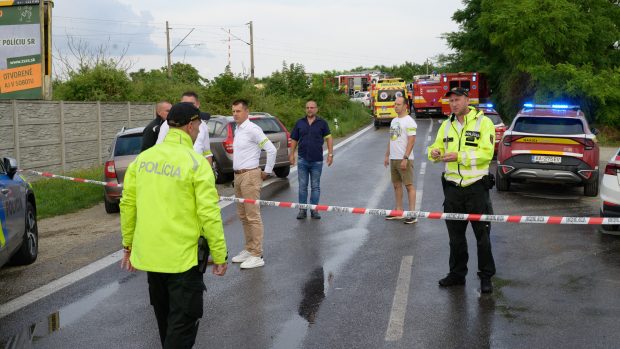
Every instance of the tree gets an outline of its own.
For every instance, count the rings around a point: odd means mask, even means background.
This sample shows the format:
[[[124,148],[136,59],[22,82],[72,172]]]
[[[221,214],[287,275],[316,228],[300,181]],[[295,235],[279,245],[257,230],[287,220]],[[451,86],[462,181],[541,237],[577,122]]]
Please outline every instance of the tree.
[[[289,95],[299,97],[303,97],[307,94],[309,85],[308,76],[306,75],[304,66],[300,64],[292,63],[288,65],[283,61],[282,71],[277,71],[273,73],[269,79],[267,79],[267,92],[272,94]]]
[[[453,18],[460,26],[460,31],[444,34],[450,47],[457,51],[448,64],[468,70],[486,73],[490,77],[495,99],[503,114],[514,115],[524,101],[549,102],[560,100],[580,104],[591,117],[620,126],[620,83],[618,76],[620,53],[618,43],[620,39],[620,7],[617,2],[606,0],[525,0],[521,1],[503,0],[466,0],[464,9],[455,12]]]

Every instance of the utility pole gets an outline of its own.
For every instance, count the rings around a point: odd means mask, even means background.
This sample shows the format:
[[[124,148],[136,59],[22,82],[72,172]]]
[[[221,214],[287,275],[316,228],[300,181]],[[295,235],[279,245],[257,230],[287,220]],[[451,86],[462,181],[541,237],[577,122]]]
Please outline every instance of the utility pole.
[[[251,21],[249,22],[250,36],[250,47],[251,63],[250,61],[251,66],[250,69],[251,83],[254,84],[254,75],[255,69],[254,64],[253,35],[253,22]]]
[[[228,31],[228,65],[229,69],[232,69],[231,62],[231,37],[230,28]]]
[[[166,29],[167,49],[167,77],[171,79],[172,74],[171,69],[171,59],[170,40],[169,30],[170,31],[169,25],[167,20],[166,22]]]

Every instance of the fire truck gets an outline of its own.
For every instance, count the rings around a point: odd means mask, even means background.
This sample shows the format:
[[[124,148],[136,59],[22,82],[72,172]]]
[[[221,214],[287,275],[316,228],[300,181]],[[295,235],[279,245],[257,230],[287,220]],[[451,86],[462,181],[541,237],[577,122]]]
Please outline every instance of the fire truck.
[[[470,105],[475,106],[482,102],[486,102],[489,98],[489,90],[486,78],[485,76],[475,72],[461,72],[457,73],[442,73],[440,79],[440,83],[443,95],[453,88],[460,87],[469,90]],[[441,102],[442,106],[442,113],[447,116],[451,114],[448,98],[442,96]]]
[[[363,72],[361,73],[356,73],[339,75],[336,77],[338,80],[338,86],[340,91],[350,96],[359,91],[369,91],[370,87],[373,82],[378,80],[379,73],[371,72]]]
[[[394,103],[397,97],[403,97],[407,98],[407,87],[404,79],[398,78],[390,78],[388,79],[379,79],[371,91],[371,105],[374,118],[374,126],[378,129],[383,124],[389,124],[393,118],[397,117],[394,107]]]
[[[442,113],[442,103],[441,101],[445,93],[442,88],[440,80],[441,76],[437,74],[433,75],[418,75],[414,76],[413,89],[413,110],[416,116],[429,116]]]

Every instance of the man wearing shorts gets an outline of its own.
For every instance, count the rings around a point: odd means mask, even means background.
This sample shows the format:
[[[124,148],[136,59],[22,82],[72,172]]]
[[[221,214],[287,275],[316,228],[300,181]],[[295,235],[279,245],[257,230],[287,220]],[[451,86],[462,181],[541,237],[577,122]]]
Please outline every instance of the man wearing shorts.
[[[415,211],[416,193],[415,187],[413,183],[413,151],[416,135],[417,124],[408,113],[408,109],[407,100],[403,97],[397,97],[395,101],[395,110],[398,116],[391,121],[390,128],[390,137],[384,161],[385,167],[390,167],[391,178],[395,193],[396,206],[394,210],[403,211],[403,193],[402,186],[404,185],[408,194],[409,211]],[[386,219],[391,220],[400,220],[404,219],[404,224],[412,224],[417,223],[417,218],[406,218],[402,216],[387,216]]]

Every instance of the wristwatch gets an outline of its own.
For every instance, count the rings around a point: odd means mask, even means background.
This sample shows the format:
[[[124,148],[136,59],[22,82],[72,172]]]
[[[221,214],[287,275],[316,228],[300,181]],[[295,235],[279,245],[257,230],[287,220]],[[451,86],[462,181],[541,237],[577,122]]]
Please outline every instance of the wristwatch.
[[[328,157],[333,157],[333,154],[328,154]]]
[[[404,155],[403,159],[406,160],[408,160],[409,159],[407,155]]]

